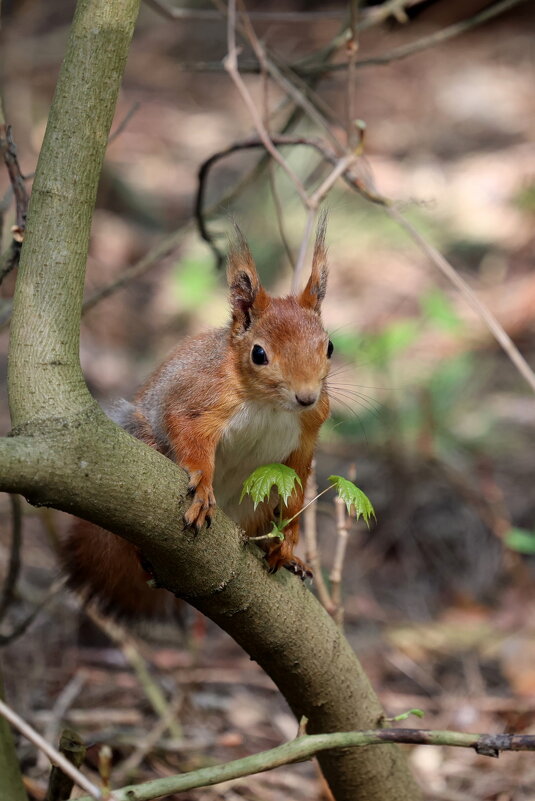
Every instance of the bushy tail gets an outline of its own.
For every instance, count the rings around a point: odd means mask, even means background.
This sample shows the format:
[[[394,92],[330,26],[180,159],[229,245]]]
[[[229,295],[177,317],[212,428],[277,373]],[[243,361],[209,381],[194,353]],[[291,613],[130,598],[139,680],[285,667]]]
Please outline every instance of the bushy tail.
[[[63,564],[68,577],[68,585],[83,596],[85,601],[94,601],[102,612],[115,618],[128,620],[156,618],[160,619],[180,618],[179,603],[170,592],[163,589],[154,589],[148,585],[149,576],[142,568],[136,548],[125,540],[87,521],[75,519],[63,547]]]

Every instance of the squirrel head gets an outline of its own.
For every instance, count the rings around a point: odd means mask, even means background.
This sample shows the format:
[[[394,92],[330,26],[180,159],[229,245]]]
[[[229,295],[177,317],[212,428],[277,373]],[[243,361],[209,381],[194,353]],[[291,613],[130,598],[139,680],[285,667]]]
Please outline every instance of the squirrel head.
[[[314,408],[320,399],[329,368],[329,362],[333,348],[321,320],[321,305],[326,292],[327,278],[327,266],[325,240],[325,218],[318,228],[314,249],[311,272],[302,293],[281,298],[271,297],[261,285],[251,253],[241,231],[237,230],[236,240],[230,250],[227,270],[232,316],[230,331],[230,341],[245,397],[292,411],[303,411]]]

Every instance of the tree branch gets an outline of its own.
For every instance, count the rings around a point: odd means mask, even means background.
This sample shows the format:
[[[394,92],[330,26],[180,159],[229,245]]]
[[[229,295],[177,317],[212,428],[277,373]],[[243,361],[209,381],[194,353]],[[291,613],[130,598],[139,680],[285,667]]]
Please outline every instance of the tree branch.
[[[46,754],[52,763],[56,765],[82,789],[89,793],[89,799],[99,799],[103,798],[102,794],[97,786],[90,781],[62,754],[55,748],[45,741],[37,731],[22,719],[19,715],[0,699],[0,715],[4,717],[7,721],[40,750]],[[115,795],[109,795],[110,801],[119,801]]]
[[[522,3],[527,0],[502,0],[469,18],[453,24],[405,45],[393,49],[377,56],[356,60],[355,69],[386,65],[448,41],[492,19]],[[346,71],[348,67],[348,61],[333,63],[329,62],[318,64],[309,63],[305,65],[294,64],[289,67],[302,77],[307,77],[341,71]],[[183,63],[181,67],[185,70],[212,72],[221,72],[223,68],[220,61],[213,62],[201,62]],[[241,73],[260,73],[260,64],[254,60],[246,60],[240,66]]]
[[[478,754],[497,757],[501,751],[535,751],[535,735],[498,734],[494,735],[415,729],[394,729],[299,736],[292,741],[269,750],[227,763],[122,788],[114,791],[117,801],[151,801],[162,796],[208,786],[272,769],[281,766],[308,759],[326,750],[334,748],[356,748],[395,742],[409,744],[440,745],[474,748]],[[91,801],[90,797],[82,797],[77,801]]]

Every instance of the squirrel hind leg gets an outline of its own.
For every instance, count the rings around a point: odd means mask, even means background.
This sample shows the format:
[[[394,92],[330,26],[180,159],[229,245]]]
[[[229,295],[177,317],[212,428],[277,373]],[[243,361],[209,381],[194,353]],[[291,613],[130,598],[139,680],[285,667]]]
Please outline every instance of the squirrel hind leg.
[[[62,548],[62,566],[68,577],[68,586],[80,595],[85,603],[94,602],[102,613],[120,621],[167,620],[182,621],[181,609],[182,605],[168,590],[151,588],[147,582],[149,577],[143,568],[136,548],[125,540],[87,521],[75,519]]]

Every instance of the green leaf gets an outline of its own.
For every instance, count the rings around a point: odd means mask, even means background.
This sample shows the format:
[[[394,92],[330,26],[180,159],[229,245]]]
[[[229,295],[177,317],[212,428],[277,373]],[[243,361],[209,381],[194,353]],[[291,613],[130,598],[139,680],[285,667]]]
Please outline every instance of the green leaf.
[[[302,483],[298,475],[291,467],[278,463],[272,463],[258,468],[251,473],[244,483],[240,499],[240,503],[248,493],[253,500],[255,510],[259,503],[269,498],[271,489],[275,486],[281,499],[285,504],[294,489],[296,482],[302,487]]]
[[[357,521],[361,515],[368,526],[371,517],[376,518],[375,512],[371,502],[364,492],[349,480],[337,475],[331,475],[328,479],[336,488],[338,495],[345,503],[349,515],[353,508]]]
[[[404,713],[402,713],[392,718],[387,719],[393,722],[399,722],[405,720],[411,716],[415,716],[419,718],[423,718],[425,713],[421,709],[417,708],[413,708]]]
[[[535,554],[535,532],[525,530],[518,528],[511,528],[505,535],[504,539],[505,545],[511,549],[524,554]]]

